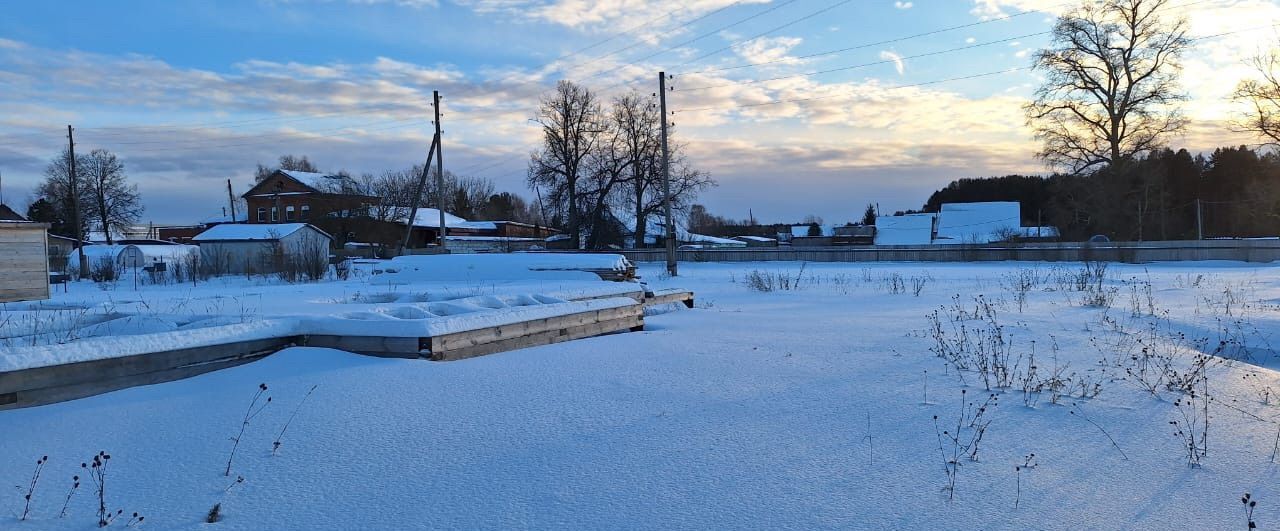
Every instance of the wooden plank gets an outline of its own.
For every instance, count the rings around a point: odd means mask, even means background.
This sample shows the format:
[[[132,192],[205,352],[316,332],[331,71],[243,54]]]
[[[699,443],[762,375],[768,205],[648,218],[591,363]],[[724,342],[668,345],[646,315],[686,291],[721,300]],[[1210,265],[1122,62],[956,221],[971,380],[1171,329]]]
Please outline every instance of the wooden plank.
[[[14,371],[0,372],[0,393],[91,383],[210,362],[222,359],[249,356],[265,352],[272,352],[297,343],[295,338],[287,337],[229,343],[225,344],[86,361]]]
[[[0,302],[11,302],[35,300],[43,300],[49,298],[49,288],[47,283],[40,287],[17,289],[0,289]]]
[[[302,338],[302,344],[311,347],[330,348],[358,353],[384,357],[408,358],[412,359],[421,357],[419,354],[420,338],[412,337],[339,336],[330,335],[313,335]]]
[[[540,333],[546,331],[573,327],[630,316],[642,315],[643,309],[639,304],[602,310],[595,310],[542,319],[528,321],[495,327],[432,337],[430,341],[431,352],[445,351]]]
[[[687,291],[681,292],[660,292],[645,300],[645,306],[652,306],[664,304],[682,303],[689,308],[693,308],[694,304],[694,293]]]
[[[7,230],[0,227],[0,248],[11,243],[25,243],[38,242],[46,239],[45,230]]]
[[[452,361],[501,352],[546,345],[616,332],[641,329],[643,325],[643,316],[631,316],[555,330],[549,330],[530,335],[505,339],[477,345],[432,352],[431,359],[435,361]]]

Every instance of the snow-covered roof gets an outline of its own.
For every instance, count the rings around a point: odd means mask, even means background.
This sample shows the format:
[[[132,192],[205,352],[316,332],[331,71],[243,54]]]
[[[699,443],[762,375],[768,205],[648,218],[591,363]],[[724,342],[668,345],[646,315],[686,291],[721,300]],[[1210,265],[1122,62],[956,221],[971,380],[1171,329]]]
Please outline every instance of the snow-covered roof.
[[[745,235],[743,236],[736,236],[732,239],[742,240],[744,241],[765,242],[774,242],[777,240],[775,238],[771,238],[758,236]]]
[[[426,228],[439,227],[439,222],[440,210],[433,208],[418,207],[416,213],[413,226]],[[472,222],[449,213],[445,211],[445,222],[446,228],[476,228],[466,226]],[[408,207],[402,207],[406,213],[411,209]],[[497,228],[490,223],[489,228]],[[399,222],[403,223],[405,218],[401,218]]]
[[[217,225],[206,230],[192,238],[193,241],[267,241],[279,239],[290,235],[311,225],[304,223],[286,223],[284,224],[225,224]],[[322,231],[312,228],[327,238],[330,237]]]
[[[976,203],[944,203],[938,216],[938,227],[935,243],[961,244],[966,243],[988,243],[1001,240],[1008,236],[1021,234],[1020,202],[978,202]]]
[[[934,218],[934,214],[910,214],[901,216],[877,216],[874,243],[878,245],[926,245],[931,243]]]
[[[683,242],[690,243],[702,243],[726,246],[746,246],[745,242],[738,240],[691,233],[684,231],[678,239]]]
[[[447,220],[446,223],[447,227],[452,228],[483,230],[497,230],[497,223],[490,221],[468,221],[461,223],[450,225]]]

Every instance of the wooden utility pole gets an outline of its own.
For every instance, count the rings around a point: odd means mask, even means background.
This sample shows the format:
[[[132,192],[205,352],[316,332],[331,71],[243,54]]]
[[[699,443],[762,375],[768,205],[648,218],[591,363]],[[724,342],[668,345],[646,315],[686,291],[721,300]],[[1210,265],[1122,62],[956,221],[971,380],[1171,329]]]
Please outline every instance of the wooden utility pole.
[[[76,159],[74,153],[74,142],[72,125],[67,126],[68,135],[69,159],[68,164],[69,190],[72,201],[72,226],[75,233],[74,249],[79,250],[79,277],[84,278],[89,276],[89,268],[87,256],[82,250],[83,244],[82,240],[84,236],[80,222],[80,201],[78,189],[78,181],[76,173]]]
[[[665,72],[659,72],[659,96],[661,116],[660,132],[662,148],[662,169],[664,202],[667,269],[670,276],[678,276],[676,254],[676,230],[673,218],[670,188],[668,136],[668,117],[666,103]]]
[[[416,185],[410,212],[406,221],[406,227],[401,249],[401,255],[407,254],[418,207],[421,202],[421,198],[429,172],[433,157],[437,151],[439,137],[438,134],[433,136],[432,142],[430,146],[427,159],[422,171],[417,185]]]
[[[433,95],[435,119],[435,135],[437,174],[437,208],[439,212],[439,245],[441,249],[447,249],[446,240],[447,231],[445,217],[445,198],[442,153],[442,137],[440,117],[440,96],[438,91],[433,91]]]
[[[227,179],[227,187],[229,203],[231,215],[231,222],[233,223],[237,222],[235,203],[234,195],[232,189],[231,179]]]

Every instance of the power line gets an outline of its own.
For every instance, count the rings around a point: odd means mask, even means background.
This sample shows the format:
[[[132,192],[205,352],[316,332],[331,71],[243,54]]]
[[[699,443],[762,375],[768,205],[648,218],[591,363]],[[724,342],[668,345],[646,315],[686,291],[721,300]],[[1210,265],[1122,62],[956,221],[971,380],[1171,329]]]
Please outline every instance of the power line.
[[[903,57],[822,70],[805,73],[780,76],[769,78],[728,82],[723,84],[677,89],[682,92],[699,91],[738,85],[744,85],[799,78],[886,64],[891,64],[901,60],[915,59],[989,46],[1047,34],[1051,32],[1045,31],[1034,33],[943,50]]]
[[[694,71],[682,72],[675,75],[686,75],[698,73],[707,73],[754,67],[782,62],[806,59],[830,55],[905,41],[952,31],[1006,20],[1038,12],[1037,10],[1026,10],[1018,13],[971,23],[932,30],[907,36],[826,51],[756,63],[747,63],[731,66],[712,68]]]
[[[737,0],[732,3],[704,14],[663,32],[657,36],[658,40],[698,22],[742,3],[745,0]],[[629,50],[646,43],[642,40],[638,40],[635,43],[594,58],[585,62],[574,65],[576,67],[581,67]]]
[[[638,59],[589,76],[585,79],[590,79],[614,72],[621,69],[649,59],[661,54],[687,45],[730,28],[744,23],[782,8],[797,1],[798,0],[786,0],[767,9],[747,17],[684,41],[675,45],[667,47]]]
[[[766,31],[758,33],[748,38],[742,39],[718,49],[681,63],[681,66],[697,62],[708,57],[716,55],[732,48],[737,45],[752,41],[761,37],[786,28],[798,23],[812,18],[821,14],[842,6],[851,2],[853,0],[843,0],[824,8]]]
[[[766,102],[725,106],[710,107],[674,110],[671,114],[709,111],[714,110],[728,110],[742,108],[748,108],[809,101],[855,96],[851,94],[833,94],[827,95],[792,99],[774,100]],[[1013,68],[965,76],[955,77],[918,83],[888,87],[882,90],[893,90],[931,85],[949,82],[973,79],[1021,71],[1030,70],[1030,66]]]

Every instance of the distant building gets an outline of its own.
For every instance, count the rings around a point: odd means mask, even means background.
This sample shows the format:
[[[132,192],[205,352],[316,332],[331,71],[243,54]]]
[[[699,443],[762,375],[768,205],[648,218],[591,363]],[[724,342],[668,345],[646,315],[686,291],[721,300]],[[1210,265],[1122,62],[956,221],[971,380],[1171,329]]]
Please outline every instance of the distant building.
[[[976,202],[972,203],[944,203],[938,213],[926,213],[897,216],[878,216],[876,222],[875,245],[946,245],[983,244],[1022,241],[1056,241],[1060,232],[1054,227],[1021,227],[1021,211],[1019,202]]]
[[[332,237],[328,234],[312,225],[304,223],[286,223],[282,224],[223,224],[214,226],[194,237],[193,242],[199,245],[201,267],[215,274],[260,274],[281,272],[289,268],[302,268],[327,267]]]
[[[8,206],[0,202],[0,221],[27,221],[25,217],[19,214]]]
[[[378,203],[379,198],[356,193],[322,191],[319,186],[330,184],[324,188],[354,190],[353,185],[346,176],[286,170],[277,170],[243,194],[248,208],[248,224],[288,223],[308,223],[327,217],[354,217],[367,214],[369,207]]]
[[[778,247],[778,240],[775,238],[771,238],[759,236],[744,235],[742,236],[734,236],[732,239],[740,241],[745,243],[747,247]]]

